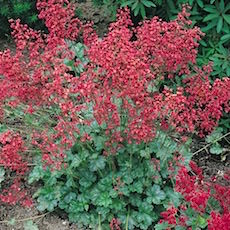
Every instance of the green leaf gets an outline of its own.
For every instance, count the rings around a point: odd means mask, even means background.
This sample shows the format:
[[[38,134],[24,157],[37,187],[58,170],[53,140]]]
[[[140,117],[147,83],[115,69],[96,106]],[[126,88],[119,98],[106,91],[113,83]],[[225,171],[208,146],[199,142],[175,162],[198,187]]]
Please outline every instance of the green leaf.
[[[103,193],[101,193],[99,197],[97,199],[96,203],[101,206],[108,207],[112,204],[112,200],[109,195],[109,193],[105,192]]]
[[[212,133],[207,136],[205,140],[208,142],[206,143],[213,143],[214,142],[222,136],[223,134],[222,135],[223,129],[221,128],[216,128]]]
[[[140,151],[140,156],[147,159],[150,159],[151,155],[151,151],[150,148],[146,148],[146,149]]]
[[[143,4],[144,5],[147,7],[156,7],[156,6],[152,1],[146,0],[141,0],[141,1]]]
[[[128,0],[130,1],[126,1],[120,5],[122,6],[120,7],[124,7],[132,5],[135,1],[136,0]]]
[[[89,167],[90,171],[94,172],[98,170],[101,170],[105,168],[105,158],[102,156],[100,156],[96,159],[91,160],[91,161],[89,165]]]
[[[48,200],[44,199],[40,198],[39,200],[38,198],[38,203],[39,201],[37,208],[40,212],[45,211],[47,209],[49,211],[53,211],[54,209],[57,205],[57,200],[52,200],[48,202],[46,201]]]
[[[139,180],[133,183],[133,184],[129,186],[129,188],[131,192],[136,192],[141,194],[143,191],[143,185]]]
[[[33,196],[34,197],[38,197],[37,202],[38,200],[38,205],[37,207],[39,211],[43,211],[47,209],[49,211],[53,211],[56,206],[58,205],[58,201],[60,200],[61,195],[61,191],[62,187],[58,185],[54,186],[45,185],[47,186],[38,190]]]
[[[30,22],[35,23],[38,19],[37,15],[35,14],[33,14],[33,15],[29,17]]]
[[[139,223],[140,229],[148,229],[149,227],[152,223],[153,222],[152,215],[150,214],[145,213],[141,212],[135,212],[136,214],[136,219]]]
[[[69,208],[69,212],[72,213],[70,212],[75,213],[82,212],[86,209],[85,208],[87,209],[86,204],[85,202],[82,202],[78,200],[75,200],[71,202]]]
[[[76,193],[71,192],[64,197],[64,201],[67,203],[71,203],[71,201],[76,199],[77,196]]]
[[[96,145],[96,150],[99,151],[103,150],[105,146],[104,145],[104,144],[106,140],[107,139],[103,136],[94,135],[93,137],[94,143],[95,147]]]
[[[134,10],[134,16],[137,16],[140,10],[140,4],[138,4]]]
[[[219,14],[215,13],[216,14],[208,14],[205,18],[204,16],[203,22],[204,22],[215,19],[219,17]]]
[[[167,0],[167,7],[168,5],[169,9],[173,10],[177,10],[176,9],[174,2],[171,0]]]
[[[157,230],[164,230],[168,228],[169,226],[167,222],[162,222],[164,223],[156,224],[154,227],[154,229]]]
[[[147,201],[150,203],[156,204],[160,204],[162,200],[164,200],[166,197],[166,195],[164,191],[162,190],[161,189],[159,185],[154,185],[149,189],[147,190],[147,194],[148,196]]]
[[[30,221],[26,221],[24,224],[24,230],[39,230],[38,226],[35,224],[34,224],[32,220],[28,220]]]
[[[6,125],[4,124],[0,124],[0,134],[6,131],[7,129]]]
[[[28,12],[30,10],[30,6],[31,7],[29,2],[22,3],[18,2],[19,3],[14,3],[13,6],[13,10],[16,15],[18,15]]]
[[[45,174],[45,172],[41,165],[38,165],[34,167],[32,171],[29,175],[28,183],[30,184],[41,179]]]
[[[218,50],[220,53],[225,55],[226,57],[228,54],[228,49],[227,49],[221,44],[219,44],[219,46]]]
[[[145,8],[143,4],[141,4],[140,7],[140,11],[142,18],[145,18],[146,17],[146,13]]]
[[[213,154],[219,155],[220,154],[223,152],[223,148],[221,147],[219,143],[217,143],[213,144],[210,148],[210,152]]]
[[[173,203],[175,207],[178,207],[179,206],[181,202],[181,198],[182,198],[180,193],[176,192],[171,188],[170,187],[166,187],[164,190],[167,196],[170,200],[170,203]]]
[[[137,8],[139,2],[140,1],[136,0],[132,6],[131,9],[132,11]]]
[[[224,0],[220,0],[219,7],[222,13],[224,11],[225,5]]]
[[[205,228],[207,225],[208,224],[206,219],[199,215],[197,219],[197,225],[201,228]]]
[[[223,13],[226,13],[230,8],[230,3],[228,3],[225,7]]]
[[[201,40],[199,41],[202,46],[207,47],[207,43],[205,41]]]
[[[73,154],[77,154],[77,153],[82,151],[82,147],[80,143],[78,142],[77,142],[72,146],[71,151]]]
[[[4,5],[6,6],[1,6],[0,10],[0,14],[5,17],[9,17],[8,16],[10,12],[9,6],[8,6]]]
[[[79,182],[82,188],[87,188],[91,186],[95,181],[96,180],[96,176],[92,173],[86,170],[84,170],[80,176],[80,178]]]
[[[17,223],[16,222],[15,218],[11,218],[8,222],[9,225],[13,226]]]
[[[223,19],[221,16],[218,20],[217,27],[216,26],[217,33],[220,33],[222,29],[223,23]]]
[[[206,210],[209,214],[213,211],[218,212],[216,213],[221,212],[221,208],[222,209],[220,204],[219,201],[218,202],[215,198],[211,197],[208,199],[208,205],[206,206]]]
[[[175,230],[186,230],[187,228],[188,227],[177,226],[176,225]]]
[[[81,164],[82,160],[78,155],[74,155],[73,158],[73,159],[70,165],[71,168],[76,168]]]
[[[227,15],[228,14],[223,14],[223,17],[225,21],[229,24],[230,24],[230,15],[229,14]]]
[[[202,8],[204,7],[203,1],[201,0],[197,0],[198,5]]]
[[[5,171],[3,167],[0,167],[0,184],[3,180],[4,182],[5,176]]]
[[[217,7],[211,6],[213,5],[209,5],[205,7],[204,6],[204,11],[211,13],[219,14],[218,13],[218,12],[216,8]]]
[[[228,77],[229,75],[230,77],[230,67],[228,67],[226,71]],[[230,124],[229,127],[230,129]],[[230,122],[229,121],[229,123],[230,123]]]
[[[221,41],[228,41],[230,38],[230,34],[226,34],[221,37]]]
[[[228,60],[224,61],[224,62],[222,66],[223,71],[224,70],[227,69],[227,68],[229,65],[230,64]]]

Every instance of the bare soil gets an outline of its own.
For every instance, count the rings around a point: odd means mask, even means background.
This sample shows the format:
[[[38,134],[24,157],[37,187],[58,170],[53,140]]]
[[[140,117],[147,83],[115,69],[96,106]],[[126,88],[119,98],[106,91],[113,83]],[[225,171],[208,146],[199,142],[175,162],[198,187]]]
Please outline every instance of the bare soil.
[[[35,207],[30,209],[26,209],[20,206],[1,206],[0,208],[0,229],[3,230],[24,230],[24,225],[27,221],[32,220],[34,224],[38,227],[39,230],[76,230],[78,229],[76,225],[69,223],[68,220],[59,217],[53,213],[44,214],[40,214],[36,209]],[[6,221],[11,221],[7,223],[1,223],[1,222],[5,220]],[[9,223],[12,222],[12,225]]]

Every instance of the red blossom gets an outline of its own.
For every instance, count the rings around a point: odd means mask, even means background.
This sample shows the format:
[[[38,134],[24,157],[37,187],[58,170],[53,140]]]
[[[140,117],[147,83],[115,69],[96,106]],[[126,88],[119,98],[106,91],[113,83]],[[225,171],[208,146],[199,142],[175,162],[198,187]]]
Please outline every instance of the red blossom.
[[[202,180],[203,176],[201,174],[190,176],[186,167],[182,166],[180,170],[179,169],[178,174],[176,178],[176,191],[180,192],[184,197],[186,201],[190,203],[192,208],[199,212],[204,212],[207,204],[207,202],[210,196],[210,190]],[[195,169],[195,173],[200,173],[200,172],[199,168],[194,164],[196,163],[192,163],[192,168]]]
[[[118,219],[114,218],[113,218],[110,223],[110,229],[113,230],[121,230],[120,226],[118,225],[120,225],[120,221]]]
[[[182,194],[185,199],[186,203],[190,205],[193,209],[201,214],[205,212],[207,207],[212,210],[210,217],[208,220],[208,230],[221,229],[229,229],[230,219],[229,211],[230,211],[230,186],[223,186],[212,180],[205,182],[203,181],[203,177],[202,170],[193,162],[191,162],[190,166],[194,174],[193,176],[183,165],[178,172],[176,180],[176,190]],[[208,207],[207,202],[210,198],[214,198],[215,200],[219,202],[221,208],[221,212],[215,211],[215,207],[209,205]],[[183,220],[185,216],[181,215],[179,219],[181,224],[183,223],[185,224]],[[180,205],[180,209],[182,212],[187,209],[182,207]]]
[[[161,213],[162,218],[163,216],[164,221],[168,222],[168,224],[172,225],[176,225],[177,221],[176,219],[176,215],[178,210],[175,207],[171,206],[173,207],[169,207],[166,211],[162,212]]]
[[[211,217],[208,221],[208,230],[229,230],[230,224],[230,212],[227,213],[222,215],[218,213],[214,212],[211,212]]]
[[[11,186],[8,188],[3,190],[0,195],[0,200],[5,203],[12,205],[14,205],[18,202],[20,202],[23,206],[27,207],[31,207],[32,203],[32,201],[30,197],[28,197],[26,190],[21,188],[21,183],[20,179],[16,178],[13,182]]]

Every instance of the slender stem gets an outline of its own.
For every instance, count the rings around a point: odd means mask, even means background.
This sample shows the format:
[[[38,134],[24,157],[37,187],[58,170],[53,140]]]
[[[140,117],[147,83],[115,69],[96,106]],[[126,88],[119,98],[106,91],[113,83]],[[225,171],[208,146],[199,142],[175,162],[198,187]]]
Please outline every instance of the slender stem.
[[[26,218],[15,220],[15,222],[22,222],[30,220],[32,220],[44,217],[50,213],[52,212],[48,212],[46,213],[45,213],[41,215],[34,216]],[[0,224],[5,223],[7,224],[11,221],[9,220],[2,220],[4,221],[0,221]]]
[[[225,141],[229,144],[230,144],[230,141],[225,137],[224,136]]]
[[[98,230],[102,230],[101,225],[101,221],[100,212],[99,215],[98,226]]]
[[[204,150],[211,145],[224,138],[229,135],[230,135],[230,132],[229,132],[224,135],[218,138],[211,143],[208,144],[203,147],[192,154],[193,156],[199,153]]]
[[[130,205],[128,208],[128,212],[126,220],[126,223],[125,230],[128,230],[128,225],[130,212]]]
[[[133,152],[130,152],[130,171],[132,167],[132,158]]]
[[[103,174],[101,170],[99,169],[98,168],[98,172],[101,177],[102,178],[103,178]]]

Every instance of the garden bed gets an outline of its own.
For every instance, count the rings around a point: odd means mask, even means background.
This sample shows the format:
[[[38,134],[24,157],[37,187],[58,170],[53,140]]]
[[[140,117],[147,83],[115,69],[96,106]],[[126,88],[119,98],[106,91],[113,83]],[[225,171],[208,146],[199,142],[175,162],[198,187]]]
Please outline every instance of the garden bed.
[[[226,224],[225,216],[229,216],[229,208],[220,191],[229,193],[230,143],[230,135],[221,133],[226,127],[216,130],[221,112],[228,112],[229,95],[226,86],[230,83],[228,78],[210,80],[211,64],[200,68],[196,62],[198,42],[202,36],[202,32],[197,28],[189,28],[190,23],[185,6],[176,21],[164,22],[155,18],[136,28],[131,28],[130,11],[126,9],[119,11],[117,22],[111,25],[108,35],[104,37],[109,19],[104,20],[100,10],[92,10],[88,0],[78,6],[84,16],[82,22],[74,18],[75,12],[72,7],[58,2],[55,8],[50,2],[38,5],[50,31],[47,37],[21,27],[18,21],[11,23],[18,37],[17,58],[6,52],[1,57],[1,83],[5,93],[2,97],[3,118],[0,143],[2,158],[1,167],[2,202],[14,204],[18,202],[30,206],[31,201],[19,193],[24,190],[27,197],[34,197],[34,206],[26,209],[18,205],[2,205],[0,209],[0,230],[31,230],[76,229],[77,225],[69,223],[68,216],[72,221],[91,228],[120,230],[120,225],[128,229],[150,229],[156,227],[160,229],[180,226],[183,230],[189,226],[203,228],[218,224],[215,218],[210,220],[210,216],[217,215]],[[1,41],[0,50],[8,48],[15,53],[14,43]],[[87,19],[96,21],[98,38],[90,24],[84,24]],[[193,137],[203,136],[213,130],[215,131],[205,139]],[[53,17],[57,13],[61,20],[54,24],[58,17]],[[161,50],[166,44],[167,50]],[[155,36],[149,37],[150,31]],[[9,84],[9,90],[4,86]],[[203,175],[198,166],[203,170]],[[24,178],[29,178],[28,183]]]

